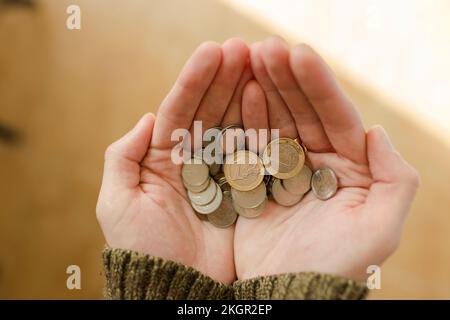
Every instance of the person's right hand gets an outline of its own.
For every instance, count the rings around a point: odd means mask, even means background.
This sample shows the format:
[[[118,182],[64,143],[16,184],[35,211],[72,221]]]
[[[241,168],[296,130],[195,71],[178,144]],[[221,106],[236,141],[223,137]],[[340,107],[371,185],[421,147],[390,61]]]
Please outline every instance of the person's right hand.
[[[171,142],[171,133],[178,128],[190,129],[194,120],[203,120],[203,129],[220,125],[241,124],[241,100],[243,87],[250,78],[251,73],[247,65],[248,46],[240,40],[230,39],[221,46],[209,42],[201,45],[186,64],[174,86],[159,108],[156,120],[148,113],[139,122],[134,129],[107,149],[105,156],[104,176],[97,206],[97,215],[108,245],[115,248],[128,249],[174,261],[190,266],[223,283],[231,283],[235,278],[235,271],[233,255],[233,240],[234,228],[221,229],[198,219],[187,199],[181,178],[181,165],[175,165],[171,159],[171,152],[176,142]]]

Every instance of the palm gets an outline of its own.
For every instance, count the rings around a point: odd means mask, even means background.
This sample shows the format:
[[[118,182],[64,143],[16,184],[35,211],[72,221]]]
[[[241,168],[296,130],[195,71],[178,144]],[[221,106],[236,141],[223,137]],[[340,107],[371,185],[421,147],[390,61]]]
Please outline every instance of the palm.
[[[285,207],[278,205],[275,201],[270,201],[267,211],[257,220],[239,219],[236,226],[235,243],[237,274],[239,278],[250,278],[259,275],[304,271],[314,271],[328,273],[337,273],[343,275],[354,275],[356,270],[346,270],[347,266],[361,265],[358,271],[368,266],[368,262],[364,254],[364,248],[370,241],[365,242],[365,237],[361,230],[365,230],[362,212],[369,191],[367,187],[352,187],[369,185],[371,178],[366,168],[349,168],[348,161],[341,159],[334,154],[310,154],[315,161],[312,166],[317,167],[317,163],[326,164],[334,169],[338,177],[351,177],[347,179],[340,179],[344,184],[336,195],[328,201],[320,201],[310,192],[296,205],[292,207]],[[348,262],[356,256],[359,261]],[[349,252],[341,248],[352,248]]]
[[[137,251],[188,265],[223,283],[231,283],[235,278],[235,270],[233,256],[233,238],[234,228],[219,229],[198,219],[188,201],[181,179],[181,165],[176,165],[170,158],[175,142],[171,140],[171,134],[178,129],[192,130],[193,121],[202,120],[204,128],[241,122],[241,100],[243,87],[252,74],[247,66],[248,48],[241,40],[233,39],[228,41],[221,47],[214,43],[205,43],[196,50],[183,69],[176,83],[160,107],[157,119],[153,121],[151,116],[144,117],[131,132],[111,146],[106,153],[105,172],[102,188],[97,207],[97,214],[107,241],[110,246]]]
[[[174,260],[193,267],[214,278],[226,283],[234,280],[233,245],[233,228],[219,229],[198,219],[186,197],[186,193],[182,184],[180,166],[175,166],[170,159],[170,150],[160,150],[151,149],[148,155],[143,162],[144,166],[141,172],[141,192],[137,193],[135,201],[139,208],[132,208],[128,214],[136,216],[136,220],[132,221],[128,226],[130,230],[129,235],[142,235],[133,246],[143,252],[147,252],[160,257]],[[160,164],[155,168],[154,163]]]
[[[273,38],[251,46],[251,65],[257,82],[250,82],[244,90],[242,111],[245,128],[279,129],[280,136],[299,137],[309,150],[308,158],[314,170],[323,166],[333,168],[338,178],[340,188],[334,197],[326,201],[319,200],[310,192],[294,207],[283,207],[270,200],[267,210],[257,219],[238,219],[235,231],[235,260],[237,276],[241,279],[287,272],[311,271],[329,273],[360,279],[365,276],[367,267],[372,264],[380,264],[391,253],[398,241],[403,219],[409,207],[417,185],[417,176],[395,152],[380,129],[365,132],[357,111],[339,89],[331,72],[318,55],[307,46],[300,46],[290,51],[282,40]],[[398,182],[407,178],[409,183],[399,186]],[[389,197],[397,194],[399,199]]]

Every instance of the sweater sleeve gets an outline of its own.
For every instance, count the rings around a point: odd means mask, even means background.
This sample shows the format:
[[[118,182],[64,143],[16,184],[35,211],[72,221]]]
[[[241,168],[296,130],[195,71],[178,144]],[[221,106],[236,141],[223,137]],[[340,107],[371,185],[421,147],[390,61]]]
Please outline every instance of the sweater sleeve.
[[[290,300],[296,299],[305,300],[338,300],[363,299],[367,296],[368,290],[365,283],[358,282],[337,276],[310,272],[303,273],[293,273],[274,275],[239,281],[236,281],[233,285],[235,299],[252,300],[267,300],[265,299]]]
[[[106,281],[105,296],[109,299],[142,299],[146,300],[155,299],[161,300],[184,299],[194,300],[195,299],[208,299],[227,300],[233,298],[232,287],[218,282],[194,269],[175,262],[127,250],[106,248],[103,252],[103,258]]]
[[[231,287],[218,282],[194,269],[175,262],[127,250],[106,248],[103,252],[103,258],[106,281],[105,296],[109,299],[143,299],[147,300],[154,299],[162,300],[169,299],[185,299],[189,300],[200,299],[231,300],[229,299],[251,300],[278,299],[282,300],[301,299],[362,299],[366,297],[368,291],[365,284],[337,276],[315,273],[293,273],[267,276],[246,280],[236,281]]]

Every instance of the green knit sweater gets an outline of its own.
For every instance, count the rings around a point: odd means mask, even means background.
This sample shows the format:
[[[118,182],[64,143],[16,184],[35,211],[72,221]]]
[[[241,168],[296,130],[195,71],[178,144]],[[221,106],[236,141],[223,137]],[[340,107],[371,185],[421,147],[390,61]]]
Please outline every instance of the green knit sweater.
[[[106,277],[106,283],[105,296],[110,299],[218,299],[226,300],[237,299],[251,300],[256,299],[364,299],[367,294],[366,284],[336,276],[311,272],[303,273],[292,273],[268,276],[245,280],[239,280],[231,285],[225,285],[220,283],[192,268],[175,262],[126,250],[106,248],[103,253],[104,266]]]

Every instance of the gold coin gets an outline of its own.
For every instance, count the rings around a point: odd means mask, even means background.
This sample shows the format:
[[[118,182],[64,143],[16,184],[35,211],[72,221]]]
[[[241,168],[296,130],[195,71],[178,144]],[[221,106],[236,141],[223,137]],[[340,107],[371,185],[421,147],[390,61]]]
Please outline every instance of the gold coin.
[[[199,187],[205,184],[209,178],[209,169],[207,165],[200,159],[196,158],[191,158],[183,163],[182,172],[182,178],[186,185],[194,187]]]
[[[231,193],[233,201],[239,206],[245,208],[254,208],[261,204],[265,200],[266,196],[266,188],[264,182],[261,182],[256,188],[249,191],[241,191],[231,188]]]
[[[311,183],[312,190],[314,194],[318,199],[322,200],[326,200],[334,196],[337,191],[338,185],[338,181],[336,175],[332,169],[328,168],[320,168],[313,173]]]
[[[218,209],[213,212],[213,213],[206,215],[207,219],[211,223],[215,226],[221,228],[226,228],[234,224],[237,218],[237,214],[233,206],[233,202],[229,191],[224,191],[223,194],[222,202]]]
[[[244,208],[233,202],[234,207],[237,213],[241,216],[247,218],[255,218],[261,215],[265,210],[267,206],[267,197],[265,197],[265,198],[261,204],[254,208]]]
[[[282,180],[282,184],[285,189],[289,192],[296,195],[302,195],[309,191],[311,187],[311,180],[312,172],[310,168],[305,164],[301,170],[298,174],[291,178]]]
[[[245,150],[241,150],[234,153],[226,158],[223,168],[224,174],[230,186],[240,191],[248,191],[257,187],[262,182],[264,175],[263,166],[259,157],[254,153]]]
[[[281,181],[280,179],[275,178],[272,183],[271,188],[271,194],[274,200],[279,204],[283,206],[292,206],[299,202],[302,199],[303,195],[295,195],[289,192],[282,186]]]
[[[305,161],[305,154],[303,148],[296,142],[292,139],[288,138],[280,138],[270,142],[264,151],[263,156],[263,163],[267,171],[276,178],[283,179],[287,179],[292,177],[299,173],[303,166]]]

